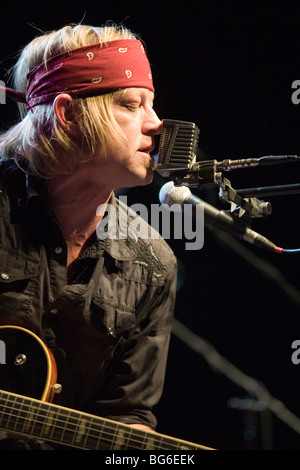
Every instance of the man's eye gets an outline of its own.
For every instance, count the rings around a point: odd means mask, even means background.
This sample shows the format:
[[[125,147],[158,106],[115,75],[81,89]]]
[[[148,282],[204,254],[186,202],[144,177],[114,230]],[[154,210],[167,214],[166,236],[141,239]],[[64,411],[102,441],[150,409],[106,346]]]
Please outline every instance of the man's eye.
[[[128,109],[131,111],[135,111],[139,109],[139,105],[137,104],[127,104],[126,107]]]

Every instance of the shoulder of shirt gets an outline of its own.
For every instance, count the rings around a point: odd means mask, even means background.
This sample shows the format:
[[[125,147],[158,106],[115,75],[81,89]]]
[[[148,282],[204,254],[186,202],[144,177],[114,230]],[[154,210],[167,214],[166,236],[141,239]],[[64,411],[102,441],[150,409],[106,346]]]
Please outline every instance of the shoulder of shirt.
[[[13,201],[17,201],[26,198],[26,180],[24,171],[21,170],[12,159],[0,159],[0,188],[2,195],[2,205],[4,202],[4,196],[13,203]]]
[[[120,214],[119,216],[126,220],[129,241],[128,246],[133,250],[135,250],[136,245],[143,245],[144,248],[149,250],[150,253],[162,263],[167,271],[169,271],[177,265],[177,260],[171,248],[158,231],[154,228],[127,205],[122,201],[121,201],[113,195],[111,201],[112,205],[115,205]],[[138,226],[138,233],[132,230],[133,221],[139,216]],[[145,236],[143,237],[139,236],[142,232]]]
[[[0,175],[1,179],[4,177],[19,177],[23,174],[24,175],[20,168],[16,165],[15,161],[11,158],[7,159],[0,158]]]
[[[20,166],[17,165],[13,159],[0,159],[0,184],[2,188],[6,187],[10,187],[17,192],[23,188],[26,181],[26,174],[25,170],[22,170]]]

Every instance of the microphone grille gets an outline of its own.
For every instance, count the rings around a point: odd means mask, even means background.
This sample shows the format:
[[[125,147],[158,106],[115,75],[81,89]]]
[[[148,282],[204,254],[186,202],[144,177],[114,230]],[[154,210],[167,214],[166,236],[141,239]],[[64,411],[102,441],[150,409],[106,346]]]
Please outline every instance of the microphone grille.
[[[185,170],[190,169],[197,152],[199,133],[199,129],[195,123],[190,122],[164,119],[163,122],[162,132],[160,139],[158,154],[158,160],[157,171],[163,176],[169,176],[169,171],[164,171],[165,169],[170,170]]]

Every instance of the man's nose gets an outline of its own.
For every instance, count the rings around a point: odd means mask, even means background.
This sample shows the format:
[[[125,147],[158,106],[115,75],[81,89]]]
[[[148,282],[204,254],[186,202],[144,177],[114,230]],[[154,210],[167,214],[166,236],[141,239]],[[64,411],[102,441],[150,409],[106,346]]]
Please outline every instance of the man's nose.
[[[149,111],[148,117],[145,124],[148,133],[150,131],[152,135],[160,135],[162,131],[162,120],[160,120],[154,109],[151,109],[150,113]]]

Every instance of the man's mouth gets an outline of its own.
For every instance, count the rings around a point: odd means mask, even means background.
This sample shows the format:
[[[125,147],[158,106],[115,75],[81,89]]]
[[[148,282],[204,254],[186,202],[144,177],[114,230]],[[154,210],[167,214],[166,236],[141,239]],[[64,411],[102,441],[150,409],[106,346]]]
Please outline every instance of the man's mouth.
[[[148,147],[147,147],[139,149],[139,152],[144,153],[150,155],[150,153],[154,150],[154,146],[150,146]]]
[[[142,154],[148,159],[147,166],[149,168],[154,171],[157,167],[157,164],[155,159],[151,153],[155,148],[155,146],[154,145],[150,145],[152,146],[148,146],[143,148],[141,148],[137,151]]]

